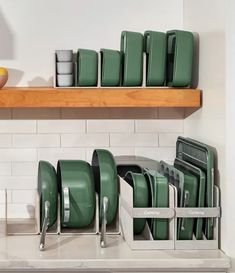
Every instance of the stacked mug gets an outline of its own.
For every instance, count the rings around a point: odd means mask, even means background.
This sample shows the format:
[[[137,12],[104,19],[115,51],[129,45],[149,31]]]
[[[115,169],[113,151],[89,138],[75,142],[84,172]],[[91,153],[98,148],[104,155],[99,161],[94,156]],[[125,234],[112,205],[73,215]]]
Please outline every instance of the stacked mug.
[[[74,85],[74,72],[73,55],[73,51],[71,50],[56,50],[56,66],[57,82],[57,86],[62,87],[70,87]]]

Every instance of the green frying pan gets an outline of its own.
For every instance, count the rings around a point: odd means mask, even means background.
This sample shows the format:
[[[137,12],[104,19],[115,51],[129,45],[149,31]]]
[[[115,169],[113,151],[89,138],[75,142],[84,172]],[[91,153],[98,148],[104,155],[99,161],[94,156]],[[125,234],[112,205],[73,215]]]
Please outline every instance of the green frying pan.
[[[140,173],[134,173],[130,171],[126,173],[125,180],[129,184],[133,187],[133,206],[136,208],[144,208],[149,206],[149,193],[148,184],[144,174]],[[137,235],[142,233],[146,224],[146,219],[139,218],[135,218],[137,219],[134,219],[134,234]]]
[[[90,164],[84,161],[80,160],[59,160],[57,168],[58,180],[60,184],[61,188],[61,226],[68,228],[81,228],[88,227],[92,222],[94,218],[95,214],[95,194],[94,179],[92,170]]]
[[[55,168],[48,162],[44,161],[40,161],[39,163],[38,170],[38,190],[40,201],[40,229],[42,229],[42,227],[45,215],[45,202],[49,200],[49,207],[50,205],[49,211],[48,228],[52,227],[56,222],[57,218],[58,195],[57,180]]]
[[[151,203],[152,201],[152,207],[158,208],[169,207],[169,189],[168,182],[167,178],[162,175],[156,171],[152,170],[145,170],[145,175],[150,185],[151,194],[152,198]],[[156,219],[156,218],[151,220],[151,228],[154,240],[167,240],[168,238],[168,219]]]
[[[108,198],[107,224],[108,225],[112,223],[115,219],[118,207],[118,180],[116,164],[113,155],[107,150],[101,149],[97,149],[93,151],[92,162],[92,166],[94,174],[95,180],[95,186],[96,190],[99,195],[100,213],[100,221],[102,214],[102,206],[103,198],[106,197]]]

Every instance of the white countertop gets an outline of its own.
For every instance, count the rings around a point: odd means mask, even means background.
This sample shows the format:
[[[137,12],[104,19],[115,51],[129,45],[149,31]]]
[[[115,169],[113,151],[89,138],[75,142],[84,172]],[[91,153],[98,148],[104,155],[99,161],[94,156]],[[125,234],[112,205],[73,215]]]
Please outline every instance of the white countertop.
[[[170,250],[167,251],[131,250],[121,236],[115,235],[108,235],[107,246],[105,249],[100,248],[99,243],[100,237],[95,235],[85,236],[86,235],[76,236],[48,235],[46,239],[46,248],[44,252],[39,251],[39,236],[36,235],[32,236],[10,236],[0,238],[0,270],[7,270],[11,271],[18,270],[67,270],[97,270],[101,269],[114,271],[120,269],[136,270],[153,269],[158,272],[160,269],[172,271],[181,269],[185,271],[192,269],[198,268],[209,271],[218,270],[225,271],[230,265],[229,259],[222,251],[218,250],[184,251],[180,250],[176,251]]]

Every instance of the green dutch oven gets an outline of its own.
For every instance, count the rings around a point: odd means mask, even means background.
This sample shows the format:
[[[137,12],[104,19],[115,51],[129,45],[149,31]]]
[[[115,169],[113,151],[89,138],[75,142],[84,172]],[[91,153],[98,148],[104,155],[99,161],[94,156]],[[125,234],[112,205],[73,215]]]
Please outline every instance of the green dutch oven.
[[[126,173],[125,180],[127,183],[133,187],[133,206],[136,208],[145,208],[149,206],[149,189],[147,181],[143,173],[134,173],[130,171]],[[137,235],[142,233],[146,224],[146,219],[144,218],[138,218],[134,219],[134,234]]]
[[[40,201],[40,228],[42,231],[42,227],[45,215],[45,204],[48,200],[50,206],[49,211],[49,217],[48,228],[52,227],[56,222],[57,218],[58,195],[58,193],[57,180],[55,168],[48,162],[44,161],[40,161],[39,163],[38,170],[38,190]]]
[[[112,223],[115,219],[118,207],[118,180],[116,164],[113,155],[107,150],[101,149],[97,149],[93,151],[92,161],[92,165],[95,178],[95,184],[96,190],[99,196],[100,212],[100,219],[102,215],[102,201],[104,197],[108,198],[107,224],[108,225]]]
[[[60,185],[61,197],[61,226],[67,228],[81,228],[88,227],[92,222],[94,218],[95,214],[96,201],[95,200],[95,194],[94,179],[92,170],[90,164],[84,161],[80,160],[59,160],[58,163],[57,170],[58,180]]]

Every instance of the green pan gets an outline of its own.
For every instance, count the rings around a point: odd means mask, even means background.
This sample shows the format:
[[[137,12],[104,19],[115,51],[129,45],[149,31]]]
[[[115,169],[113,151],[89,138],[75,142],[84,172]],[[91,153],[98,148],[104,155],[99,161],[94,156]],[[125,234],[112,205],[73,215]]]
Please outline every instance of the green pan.
[[[177,188],[177,196],[178,194],[177,206],[182,207],[183,205],[183,194],[182,194],[184,190],[184,173],[177,169],[173,166],[163,161],[160,161],[160,167],[159,172],[166,177],[167,177],[169,183],[173,185]]]
[[[138,173],[134,173],[130,171],[131,172],[127,172],[125,178],[124,178],[127,183],[133,187],[133,206],[136,208],[145,208],[149,206],[149,190],[148,183],[144,175],[145,174]],[[134,220],[134,234],[137,235],[142,233],[145,227],[146,223],[146,219],[144,218],[137,218],[135,219]]]
[[[40,228],[42,231],[43,220],[45,216],[45,202],[49,200],[49,223],[48,228],[52,227],[56,222],[57,218],[58,200],[58,193],[57,180],[55,168],[48,162],[44,161],[40,161],[39,163],[38,170],[38,190],[40,201]]]
[[[167,85],[174,87],[186,87],[191,85],[192,73],[193,60],[194,42],[194,38],[193,33],[186,31],[177,30],[167,31]]]
[[[146,56],[146,85],[149,86],[163,86],[165,82],[166,59],[166,34],[161,32],[150,31],[146,31],[144,34],[144,41]]]
[[[162,208],[169,207],[169,189],[168,182],[167,178],[163,176],[159,173],[157,171],[149,170],[145,170],[145,176],[148,181],[150,185],[151,194],[152,198],[151,203],[152,201],[152,207],[158,208]],[[169,227],[168,219],[156,219],[156,218],[151,220],[151,228],[154,240],[167,240],[168,238],[168,225]]]
[[[58,180],[61,186],[61,226],[65,228],[81,228],[88,227],[92,222],[94,220],[96,203],[95,198],[95,190],[93,173],[91,167],[87,162],[80,160],[59,160],[58,163],[57,170]]]
[[[121,54],[120,52],[116,50],[106,49],[101,49],[100,54],[101,52],[101,86],[119,86],[120,84],[121,70]]]
[[[198,188],[199,186],[198,193],[197,207],[205,207],[205,188],[206,178],[205,174],[202,170],[195,166],[186,162],[176,158],[174,164],[175,167],[180,170],[189,172],[191,174],[197,177],[198,183],[199,183]],[[198,240],[202,240],[203,238],[203,218],[199,218],[196,220],[195,235],[196,239]]]
[[[80,86],[97,86],[98,74],[98,55],[96,51],[85,49],[79,49],[77,53],[77,85]]]
[[[143,35],[140,33],[127,31],[123,31],[121,35],[121,52],[123,60],[122,79],[122,85],[125,86],[140,86],[142,85],[143,77]]]
[[[196,166],[206,173],[206,178],[206,203],[205,201],[207,207],[213,207],[213,199],[214,177],[214,149],[210,146],[192,139],[180,137],[177,139],[176,150],[176,157],[191,164]],[[206,219],[205,232],[207,239],[213,239],[213,218],[208,218],[210,219]]]
[[[113,155],[107,150],[101,149],[97,149],[93,151],[92,162],[92,166],[95,178],[95,184],[96,190],[99,195],[100,213],[100,221],[102,214],[102,201],[104,197],[108,198],[107,224],[107,225],[111,224],[114,220],[118,209],[118,180],[116,164]]]
[[[197,193],[198,188],[198,184],[197,177],[196,177],[192,175],[187,172],[183,172],[184,174],[184,180],[183,201],[183,207],[196,207],[197,203],[197,199],[198,191]],[[178,231],[178,239],[181,240],[192,240],[194,227],[195,219],[193,218],[184,218],[178,223],[178,227],[180,227]]]

